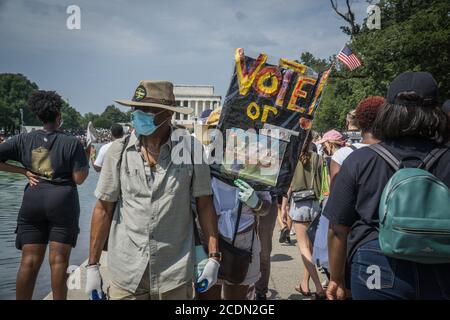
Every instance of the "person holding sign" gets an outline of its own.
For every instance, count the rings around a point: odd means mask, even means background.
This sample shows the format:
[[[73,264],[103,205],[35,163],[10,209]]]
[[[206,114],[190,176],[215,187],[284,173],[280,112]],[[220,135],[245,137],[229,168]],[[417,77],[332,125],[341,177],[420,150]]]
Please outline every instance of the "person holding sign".
[[[260,255],[261,247],[259,237],[256,230],[257,219],[267,213],[271,203],[271,197],[269,192],[256,192],[248,183],[241,179],[235,179],[232,186],[212,176],[211,180],[214,204],[218,218],[219,241],[222,254],[222,258],[217,285],[213,287],[207,292],[199,294],[199,299],[203,300],[214,299],[220,299],[223,288],[223,298],[227,300],[246,299],[249,287],[260,279]],[[215,109],[206,122],[205,131],[215,127],[219,121],[220,109]],[[207,156],[211,156],[213,142],[209,139],[202,139]]]

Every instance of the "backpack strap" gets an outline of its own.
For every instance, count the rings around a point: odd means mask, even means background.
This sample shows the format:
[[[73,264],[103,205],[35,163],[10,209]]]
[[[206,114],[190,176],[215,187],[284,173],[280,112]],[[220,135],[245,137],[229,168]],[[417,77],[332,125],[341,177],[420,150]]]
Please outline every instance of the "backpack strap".
[[[399,170],[401,166],[401,162],[389,151],[383,146],[379,144],[373,144],[368,147],[374,151],[386,161],[395,171]]]
[[[242,209],[242,203],[240,200],[238,206],[237,219],[235,223],[235,228],[232,241],[232,246],[234,247],[235,242],[238,231],[240,219],[241,219]]]
[[[232,246],[235,247],[235,241],[238,233],[239,225],[241,219],[242,211],[242,206],[243,206],[241,201],[240,200],[238,206],[237,219],[235,224],[235,228],[232,241]],[[253,247],[254,239],[256,231],[256,223],[254,227],[252,230],[253,234],[252,235],[252,241],[250,251],[251,254],[250,261],[252,260]]]
[[[193,221],[194,237],[194,241],[195,245],[203,245],[202,240],[203,240],[200,234],[200,232],[196,221],[198,220],[198,214],[196,205],[195,198],[194,199],[194,200],[195,205],[194,206],[191,201],[191,211],[193,215]],[[195,138],[191,136],[190,139],[191,139],[190,144],[191,147],[190,152],[190,158],[193,168],[195,164],[194,160],[195,144]],[[190,187],[191,193],[192,195],[192,188],[194,172],[191,177]],[[203,156],[203,149],[202,151],[202,158]],[[192,201],[192,196],[191,199]]]
[[[350,148],[354,151],[358,150],[357,149],[355,145],[354,147],[353,143],[352,145],[349,145],[349,149]]]
[[[423,160],[424,168],[428,172],[431,168],[442,155],[449,150],[449,147],[447,145],[446,147],[440,148],[436,148],[431,151]]]

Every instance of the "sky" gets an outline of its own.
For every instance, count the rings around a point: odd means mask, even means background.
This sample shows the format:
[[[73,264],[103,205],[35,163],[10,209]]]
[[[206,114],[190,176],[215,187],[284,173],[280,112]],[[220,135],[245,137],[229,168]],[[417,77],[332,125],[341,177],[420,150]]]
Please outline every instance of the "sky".
[[[214,85],[216,94],[225,96],[233,70],[234,48],[242,47],[250,55],[264,52],[274,58],[298,59],[301,52],[308,51],[321,58],[326,58],[339,52],[349,38],[339,28],[344,23],[332,9],[328,0],[155,0],[0,0],[0,73],[21,73],[38,85],[40,89],[56,91],[82,114],[89,112],[100,113],[115,99],[131,99],[139,80],[168,80],[176,84],[201,85]],[[81,11],[81,30],[69,30],[65,24],[70,15],[66,12],[68,5],[78,5]],[[359,22],[366,16],[366,0],[353,0],[353,7]],[[344,0],[338,0],[341,9],[345,8]]]

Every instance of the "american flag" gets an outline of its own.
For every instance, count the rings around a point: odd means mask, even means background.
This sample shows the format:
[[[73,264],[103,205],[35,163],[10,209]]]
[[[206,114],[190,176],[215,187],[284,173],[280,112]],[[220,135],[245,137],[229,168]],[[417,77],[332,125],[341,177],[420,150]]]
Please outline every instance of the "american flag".
[[[338,55],[337,58],[339,60],[347,66],[352,71],[362,65],[362,64],[358,57],[346,46],[345,46]]]

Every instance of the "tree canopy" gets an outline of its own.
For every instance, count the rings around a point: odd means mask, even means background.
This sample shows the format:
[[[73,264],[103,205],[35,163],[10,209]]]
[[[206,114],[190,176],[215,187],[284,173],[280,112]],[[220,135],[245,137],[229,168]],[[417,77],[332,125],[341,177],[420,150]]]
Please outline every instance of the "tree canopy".
[[[37,126],[41,124],[37,118],[31,113],[28,107],[27,102],[31,94],[39,88],[37,84],[30,81],[23,74],[16,74],[4,73],[0,75],[0,130],[3,130],[7,133],[13,133],[15,130],[19,130],[21,125],[21,109],[23,113],[23,124],[28,125]],[[113,105],[107,106],[102,114],[95,114],[90,112],[82,116],[75,108],[65,101],[62,107],[61,112],[63,122],[62,129],[73,131],[84,130],[91,120],[96,127],[109,129],[113,123],[122,122],[128,122],[130,118],[129,112],[123,112]]]
[[[381,95],[385,97],[389,83],[399,74],[405,71],[428,71],[434,76],[438,83],[440,92],[440,103],[450,98],[450,1],[446,0],[381,0],[378,5],[381,10],[381,29],[370,30],[364,22],[361,26],[343,28],[344,32],[352,35],[348,45],[363,61],[363,66],[353,71],[348,71],[345,66],[338,66],[332,73],[314,122],[314,128],[322,132],[332,128],[343,129],[345,125],[345,117],[348,111],[355,108],[360,100],[369,95]],[[318,68],[313,64],[324,60],[306,56],[312,62],[311,67]],[[334,59],[331,56],[328,60],[327,68]],[[319,67],[316,71],[323,71]],[[302,62],[307,63],[302,57]]]
[[[30,96],[39,87],[34,83],[30,82],[26,77],[21,74],[13,74],[5,73],[0,75],[0,128],[3,128],[7,131],[11,131],[20,126],[21,117],[20,112],[22,108],[24,115],[23,114],[24,122],[33,125],[37,124],[38,122],[28,109],[27,102]]]

